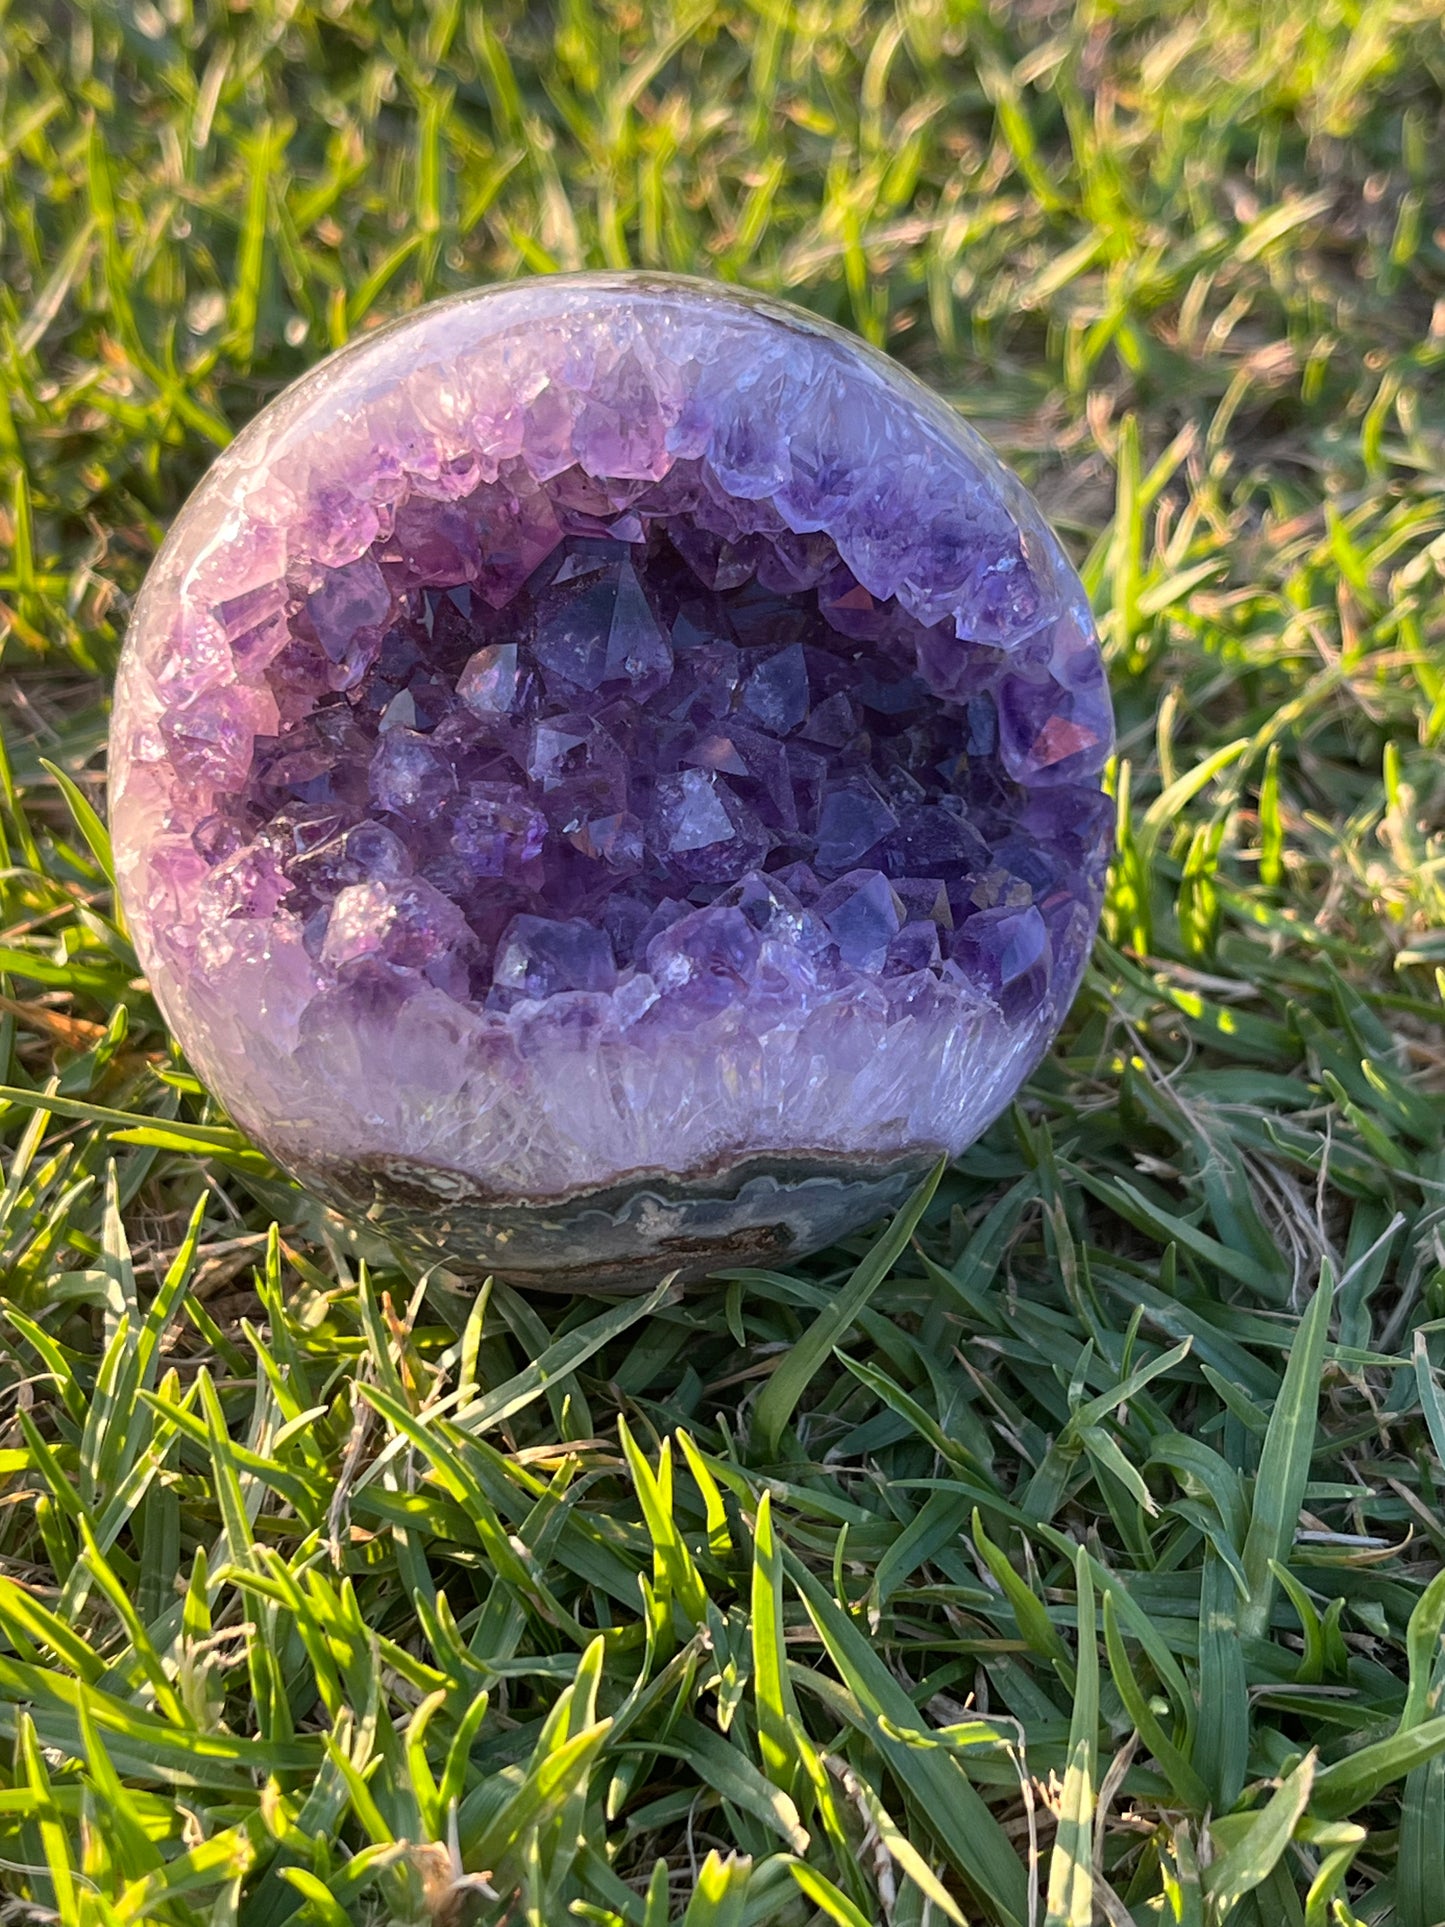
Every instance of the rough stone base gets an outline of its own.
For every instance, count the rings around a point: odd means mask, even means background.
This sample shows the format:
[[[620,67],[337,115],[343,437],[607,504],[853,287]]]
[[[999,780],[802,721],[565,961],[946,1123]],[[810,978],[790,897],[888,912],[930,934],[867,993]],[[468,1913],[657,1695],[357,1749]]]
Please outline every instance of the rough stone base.
[[[461,1174],[375,1161],[299,1172],[307,1186],[340,1211],[412,1253],[434,1253],[455,1274],[494,1275],[529,1288],[626,1294],[648,1290],[670,1273],[688,1283],[733,1266],[775,1266],[789,1263],[898,1208],[938,1155],[925,1147],[893,1163],[869,1164],[825,1154],[749,1160],[694,1177],[662,1173],[634,1173],[611,1187],[552,1200],[504,1201],[489,1198]]]

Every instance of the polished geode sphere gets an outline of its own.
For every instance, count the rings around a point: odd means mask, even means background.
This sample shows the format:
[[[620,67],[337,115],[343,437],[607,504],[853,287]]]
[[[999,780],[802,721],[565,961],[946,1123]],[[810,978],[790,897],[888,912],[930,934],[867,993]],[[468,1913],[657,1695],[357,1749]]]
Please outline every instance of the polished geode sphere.
[[[796,310],[694,281],[593,274],[502,286],[429,307],[333,356],[268,407],[220,458],[179,517],[145,584],[126,643],[111,728],[112,819],[123,904],[156,996],[192,1062],[244,1128],[326,1201],[452,1259],[547,1283],[641,1285],[665,1271],[774,1260],[815,1247],[896,1203],[940,1152],[961,1152],[1005,1105],[1049,1043],[1077,987],[1098,914],[1112,817],[1101,783],[1112,719],[1097,641],[1081,585],[1027,493],[955,414],[882,356]]]

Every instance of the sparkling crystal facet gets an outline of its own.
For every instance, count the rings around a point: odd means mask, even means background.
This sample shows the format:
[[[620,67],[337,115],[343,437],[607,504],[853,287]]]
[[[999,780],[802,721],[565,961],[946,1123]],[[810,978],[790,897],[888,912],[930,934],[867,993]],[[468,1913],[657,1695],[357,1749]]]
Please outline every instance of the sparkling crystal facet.
[[[518,1275],[640,1283],[662,1270],[804,1250],[888,1206],[935,1154],[964,1148],[1017,1089],[1073,997],[1098,912],[1111,816],[1101,785],[1112,720],[1096,638],[1078,580],[1025,492],[965,425],[888,361],[799,312],[697,283],[596,275],[517,284],[434,306],[349,348],[285,394],[219,460],[176,524],[142,593],[123,659],[112,732],[112,811],[121,888],[143,962],[182,1044],[241,1124],[324,1195],[389,1227]]]

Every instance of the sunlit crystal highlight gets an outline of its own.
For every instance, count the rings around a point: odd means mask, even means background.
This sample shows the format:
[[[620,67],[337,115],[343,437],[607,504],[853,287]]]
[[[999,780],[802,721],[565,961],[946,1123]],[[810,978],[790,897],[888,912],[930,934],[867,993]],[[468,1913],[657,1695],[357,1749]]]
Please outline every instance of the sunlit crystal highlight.
[[[536,1277],[642,1283],[661,1270],[807,1249],[892,1203],[936,1154],[963,1150],[1015,1092],[1067,1011],[1093,934],[1108,847],[1111,714],[1096,638],[1079,582],[1027,494],[954,414],[881,357],[795,311],[693,282],[595,275],[516,284],[427,308],[325,363],[265,411],[217,463],[178,520],[147,582],[126,644],[112,730],[112,813],[122,894],[143,961],[179,1041],[242,1126],[326,1198],[461,1258]]]

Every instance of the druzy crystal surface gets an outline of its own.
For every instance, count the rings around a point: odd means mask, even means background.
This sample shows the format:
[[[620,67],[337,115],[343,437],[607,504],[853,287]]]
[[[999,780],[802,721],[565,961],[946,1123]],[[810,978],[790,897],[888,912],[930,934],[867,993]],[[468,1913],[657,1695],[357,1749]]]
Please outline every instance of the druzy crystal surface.
[[[269,407],[219,460],[178,519],[147,581],[126,643],[112,730],[112,814],[123,903],[160,1004],[191,1059],[245,1129],[328,1200],[461,1258],[525,1276],[642,1283],[662,1269],[781,1256],[819,1243],[893,1203],[938,1152],[962,1150],[1010,1098],[1050,1040],[1074,994],[1097,917],[1111,818],[1100,780],[1112,737],[1107,685],[1082,588],[1026,492],[952,412],[882,357],[796,311],[697,283],[597,275],[515,284],[430,307],[334,356]]]

